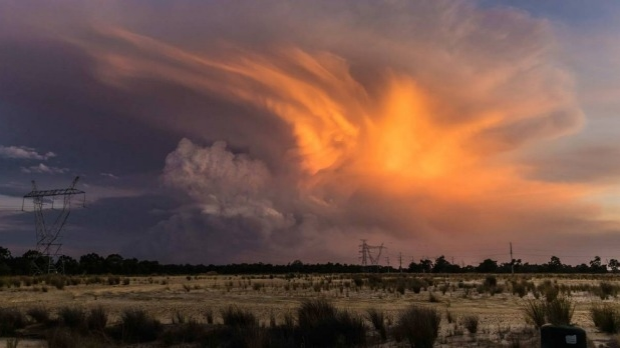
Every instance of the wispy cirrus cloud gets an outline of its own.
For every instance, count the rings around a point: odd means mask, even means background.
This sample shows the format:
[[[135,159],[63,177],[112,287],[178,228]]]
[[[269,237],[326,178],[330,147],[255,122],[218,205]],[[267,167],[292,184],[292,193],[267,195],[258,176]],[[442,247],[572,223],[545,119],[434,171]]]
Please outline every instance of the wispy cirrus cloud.
[[[69,169],[67,168],[61,168],[52,166],[48,166],[42,163],[38,164],[40,165],[27,167],[22,167],[21,170],[24,173],[30,173],[51,174],[62,174],[67,173]]]
[[[35,149],[30,147],[24,146],[4,146],[0,145],[0,157],[3,158],[17,159],[34,160],[47,160],[57,156],[54,152],[50,152],[40,153]]]

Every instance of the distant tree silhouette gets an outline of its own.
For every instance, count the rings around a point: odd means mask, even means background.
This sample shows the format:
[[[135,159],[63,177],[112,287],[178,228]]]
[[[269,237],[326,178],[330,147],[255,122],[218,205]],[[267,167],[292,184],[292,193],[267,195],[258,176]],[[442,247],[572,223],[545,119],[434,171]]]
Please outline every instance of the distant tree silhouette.
[[[497,272],[498,268],[497,261],[489,259],[486,259],[482,262],[481,262],[477,268],[477,271],[481,273],[493,273]]]

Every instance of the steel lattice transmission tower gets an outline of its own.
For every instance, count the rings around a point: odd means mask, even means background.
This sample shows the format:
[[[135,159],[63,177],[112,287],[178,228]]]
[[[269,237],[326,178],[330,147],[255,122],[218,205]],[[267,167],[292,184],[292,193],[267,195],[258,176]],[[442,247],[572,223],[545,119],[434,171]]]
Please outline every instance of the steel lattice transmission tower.
[[[361,260],[362,266],[367,266],[369,260],[371,265],[375,266],[378,265],[383,249],[388,249],[382,245],[384,244],[382,242],[381,246],[372,246],[367,244],[365,239],[361,239],[362,244],[359,245],[360,249],[359,251]],[[377,257],[373,256],[373,250],[378,250]]]
[[[37,186],[34,180],[32,182],[32,191],[23,196],[22,210],[24,210],[24,204],[27,199],[32,199],[34,209],[36,229],[36,249],[47,262],[46,269],[42,269],[35,264],[34,265],[36,273],[57,273],[55,263],[58,258],[60,249],[62,245],[61,240],[61,231],[65,225],[70,214],[71,208],[71,199],[76,195],[82,195],[83,199],[82,206],[85,206],[85,192],[75,188],[80,176],[77,176],[69,187],[64,189],[42,190],[38,190]],[[57,210],[54,206],[54,199],[57,195],[62,197],[62,205],[56,214],[44,214],[44,212]],[[45,199],[51,197],[51,208],[44,208]],[[46,217],[51,218],[50,221],[46,221]]]

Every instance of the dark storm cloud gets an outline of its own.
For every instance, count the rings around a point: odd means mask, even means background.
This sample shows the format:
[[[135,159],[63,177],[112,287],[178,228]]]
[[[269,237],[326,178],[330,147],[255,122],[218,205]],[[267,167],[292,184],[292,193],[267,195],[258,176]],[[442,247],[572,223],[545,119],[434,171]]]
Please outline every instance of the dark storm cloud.
[[[608,233],[614,227],[595,222],[597,207],[581,201],[589,191],[583,187],[559,186],[550,174],[528,181],[523,164],[534,166],[529,173],[551,173],[556,162],[566,176],[581,181],[599,169],[615,171],[596,160],[582,159],[575,165],[553,155],[545,161],[519,158],[520,150],[578,132],[584,117],[575,98],[573,75],[556,57],[557,41],[549,22],[513,8],[480,7],[463,1],[407,2],[344,1],[136,2],[109,1],[37,3],[16,1],[0,4],[0,158],[4,167],[0,179],[13,182],[23,170],[47,180],[54,171],[58,177],[50,186],[73,174],[83,174],[86,192],[94,193],[94,204],[75,219],[74,250],[96,249],[114,251],[122,248],[127,254],[173,262],[289,261],[294,259],[355,261],[358,238],[387,241],[411,251],[421,240],[441,251],[479,237],[490,244],[503,242],[520,232],[532,237],[550,230],[563,230],[571,241],[580,239],[579,229]],[[396,163],[416,162],[385,174],[384,161],[396,152]],[[443,165],[449,170],[441,179],[424,177]],[[384,142],[388,151],[377,151]]]

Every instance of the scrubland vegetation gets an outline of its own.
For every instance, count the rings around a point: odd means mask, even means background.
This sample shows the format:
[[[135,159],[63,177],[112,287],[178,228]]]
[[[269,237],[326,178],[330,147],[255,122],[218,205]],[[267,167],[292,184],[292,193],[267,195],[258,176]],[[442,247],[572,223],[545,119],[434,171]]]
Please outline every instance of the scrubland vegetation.
[[[548,264],[532,265],[517,260],[502,264],[486,259],[477,266],[460,266],[449,263],[445,257],[413,263],[401,271],[385,267],[363,268],[359,265],[325,264],[308,265],[297,261],[287,265],[249,264],[218,266],[167,265],[110,255],[104,258],[96,254],[85,255],[76,260],[64,256],[55,266],[67,274],[30,276],[33,265],[41,269],[47,261],[31,251],[20,257],[12,257],[8,250],[0,247],[0,334],[6,346],[14,347],[25,341],[49,343],[49,347],[176,347],[536,347],[539,341],[538,330],[543,324],[576,325],[585,329],[593,347],[617,347],[620,328],[619,281],[616,277],[618,263],[613,259],[605,266],[597,256],[588,265],[566,266],[553,256]],[[517,274],[508,273],[514,268]]]
[[[28,340],[47,342],[50,347],[122,347],[139,344],[144,347],[450,347],[536,347],[538,343],[538,328],[544,324],[575,325],[585,328],[594,347],[615,347],[620,326],[620,309],[617,298],[620,282],[611,275],[500,275],[469,274],[447,275],[394,273],[390,274],[291,274],[281,275],[216,275],[128,277],[113,275],[73,276],[21,276],[0,278],[0,337],[11,338],[13,343]]]

